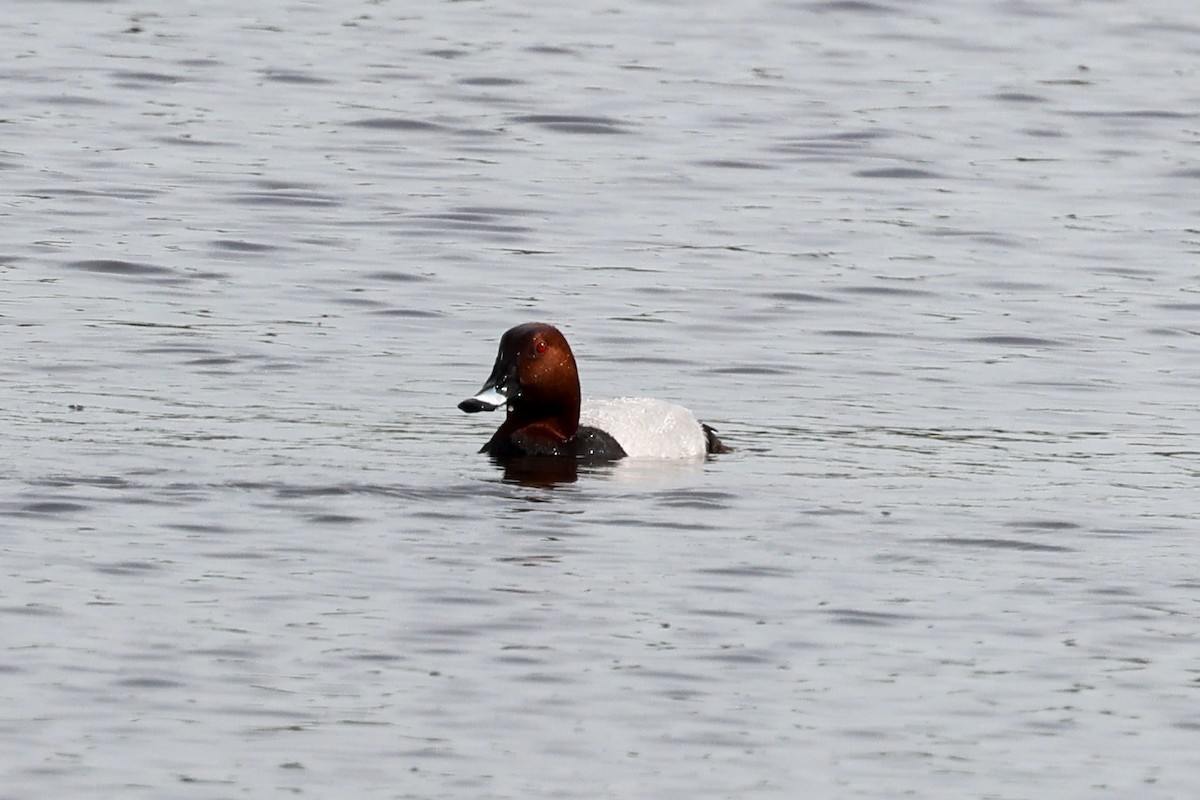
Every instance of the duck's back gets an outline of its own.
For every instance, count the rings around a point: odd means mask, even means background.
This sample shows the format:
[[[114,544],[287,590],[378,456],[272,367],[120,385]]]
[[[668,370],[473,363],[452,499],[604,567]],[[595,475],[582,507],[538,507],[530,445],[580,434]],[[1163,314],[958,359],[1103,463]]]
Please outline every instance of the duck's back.
[[[611,400],[584,402],[580,414],[580,423],[606,431],[619,443],[629,457],[668,459],[703,459],[708,451],[708,435],[691,411],[681,406],[651,398],[624,397]]]

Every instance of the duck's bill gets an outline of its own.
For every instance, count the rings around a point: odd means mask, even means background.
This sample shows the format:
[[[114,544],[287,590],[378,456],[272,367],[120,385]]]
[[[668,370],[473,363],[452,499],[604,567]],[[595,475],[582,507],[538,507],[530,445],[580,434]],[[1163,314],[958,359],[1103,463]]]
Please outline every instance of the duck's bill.
[[[474,413],[482,411],[493,411],[508,404],[520,394],[520,385],[517,373],[517,362],[515,357],[506,357],[503,349],[498,356],[490,376],[476,395],[461,402],[458,406],[465,413]]]
[[[467,413],[474,413],[484,411],[493,411],[507,404],[509,398],[493,387],[486,387],[478,394],[459,403],[458,408]]]

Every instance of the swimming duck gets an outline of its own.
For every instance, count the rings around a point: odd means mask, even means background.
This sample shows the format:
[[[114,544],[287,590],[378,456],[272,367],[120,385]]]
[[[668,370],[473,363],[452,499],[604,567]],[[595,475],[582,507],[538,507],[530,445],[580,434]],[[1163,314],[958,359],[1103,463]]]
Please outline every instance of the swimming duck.
[[[502,336],[493,370],[480,391],[457,406],[467,414],[507,407],[506,419],[480,451],[499,459],[544,456],[604,461],[623,458],[702,459],[708,454],[728,451],[711,427],[698,422],[692,412],[681,406],[650,398],[623,398],[582,405],[578,372],[574,356],[562,332],[546,323],[526,323],[512,328]]]

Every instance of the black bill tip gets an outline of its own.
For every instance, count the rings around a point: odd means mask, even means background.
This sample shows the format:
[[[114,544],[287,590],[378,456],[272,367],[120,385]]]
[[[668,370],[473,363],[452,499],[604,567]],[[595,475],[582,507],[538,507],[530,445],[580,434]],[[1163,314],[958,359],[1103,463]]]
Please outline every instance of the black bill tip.
[[[492,411],[497,410],[498,406],[473,397],[462,401],[458,404],[458,408],[464,412],[469,413],[475,413],[483,411]]]

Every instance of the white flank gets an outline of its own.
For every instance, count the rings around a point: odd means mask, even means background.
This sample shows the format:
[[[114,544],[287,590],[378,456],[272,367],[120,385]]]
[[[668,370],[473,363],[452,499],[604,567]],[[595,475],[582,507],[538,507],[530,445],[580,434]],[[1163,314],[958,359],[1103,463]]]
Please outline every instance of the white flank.
[[[602,401],[584,402],[580,418],[581,424],[599,428],[613,436],[631,458],[675,459],[704,459],[707,448],[707,438],[700,424],[691,411],[681,406],[650,398],[625,397]]]

